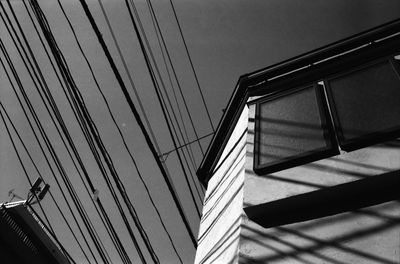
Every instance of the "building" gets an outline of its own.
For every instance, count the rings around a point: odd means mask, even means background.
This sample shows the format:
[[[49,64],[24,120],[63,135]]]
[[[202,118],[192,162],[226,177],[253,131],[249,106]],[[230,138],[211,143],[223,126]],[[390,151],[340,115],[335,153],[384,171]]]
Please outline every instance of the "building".
[[[55,242],[44,228],[43,225],[35,214],[25,205],[25,201],[18,202],[0,204],[0,263],[30,264],[34,263],[49,264],[64,264],[71,263],[65,256]]]
[[[200,180],[207,188],[200,226],[195,263],[365,263],[400,263],[400,205],[397,200],[400,196],[400,96],[400,20],[396,20],[253,73],[241,76],[222,119],[197,173]]]

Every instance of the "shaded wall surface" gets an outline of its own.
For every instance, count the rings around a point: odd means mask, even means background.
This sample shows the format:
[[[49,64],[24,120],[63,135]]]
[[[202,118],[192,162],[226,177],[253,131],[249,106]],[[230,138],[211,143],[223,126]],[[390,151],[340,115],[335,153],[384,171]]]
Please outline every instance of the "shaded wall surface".
[[[199,174],[202,179],[209,179],[201,223],[196,263],[400,263],[400,139],[400,110],[399,106],[400,86],[399,36],[400,25],[398,21],[385,28],[353,38],[314,54],[305,56],[241,79],[210,148]],[[228,145],[225,138],[229,136]]]
[[[198,246],[196,254],[195,263],[236,263],[238,258],[239,241],[243,214],[242,206],[243,202],[244,172],[244,166],[246,158],[246,149],[248,111],[246,107],[242,113],[238,123],[231,136],[221,156],[210,180],[208,186],[205,196],[202,216],[200,226],[198,242]]]
[[[290,198],[335,186],[358,182],[365,179],[374,179],[378,177],[397,176],[400,169],[400,144],[397,139],[349,152],[342,151],[337,155],[273,173],[259,174],[254,172],[254,154],[255,104],[249,103],[242,113],[208,184],[199,234],[199,243],[195,263],[335,263],[339,264],[358,263],[400,263],[400,206],[398,201],[394,200],[311,220],[265,228],[263,224],[252,220],[245,214],[244,209]],[[303,208],[297,209],[292,206],[287,214],[303,215]],[[278,217],[275,215],[264,215],[264,221]],[[350,196],[348,202],[359,199],[358,193],[354,193],[354,199]],[[372,192],[371,197],[378,196],[381,194]],[[278,219],[285,219],[285,215],[279,215]]]
[[[61,250],[49,236],[48,232],[44,230],[43,225],[34,213],[22,201],[6,204],[0,204],[0,263],[15,263],[22,264],[29,263],[55,264],[57,263],[62,264],[71,263],[63,254]]]
[[[400,263],[400,208],[398,200],[384,203],[356,210],[312,220],[269,228],[265,228],[248,219],[244,219],[241,226],[240,253],[240,259],[237,263]],[[274,173],[259,175],[253,171],[253,165],[254,123],[250,122],[254,119],[255,105],[251,105],[249,114],[245,177],[245,187],[243,204],[244,208],[271,202],[291,197],[295,199],[299,195],[322,189],[373,177],[383,176],[391,172],[397,176],[400,168],[400,145],[398,140],[391,141],[350,152],[342,152],[338,155]],[[296,214],[301,216],[304,212],[291,207],[287,215]],[[370,196],[379,196],[381,193],[371,193]],[[354,200],[359,198],[354,196]],[[270,217],[275,218],[275,214]],[[351,198],[348,203],[352,202]]]

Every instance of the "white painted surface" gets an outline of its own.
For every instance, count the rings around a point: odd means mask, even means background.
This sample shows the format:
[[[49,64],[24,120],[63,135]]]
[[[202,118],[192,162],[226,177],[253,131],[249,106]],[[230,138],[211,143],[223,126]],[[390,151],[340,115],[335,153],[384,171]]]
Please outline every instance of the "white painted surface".
[[[360,263],[400,263],[400,207],[397,201],[389,202],[360,210],[300,223],[266,229],[249,220],[243,212],[242,207],[260,204],[327,187],[349,182],[400,169],[400,148],[382,144],[339,155],[282,171],[266,175],[258,175],[253,172],[254,129],[255,105],[250,105],[243,112],[231,137],[218,163],[218,169],[210,180],[205,200],[199,235],[200,239],[196,256],[195,263],[285,263],[289,264],[304,263],[335,263],[339,264]],[[247,132],[227,158],[227,156],[247,126]]]
[[[367,208],[354,212],[349,212],[330,217],[268,229],[259,226],[250,220],[246,218],[241,227],[240,254],[239,264],[250,263],[336,263],[340,264],[357,263],[400,263],[400,207],[398,201],[394,201]],[[265,175],[258,175],[253,172],[254,126],[250,121],[247,142],[244,206],[256,205],[327,187],[360,179],[400,169],[400,148],[382,144],[376,145],[348,153],[344,152],[336,156],[282,171]],[[254,118],[255,106],[251,105],[249,109],[249,119]]]
[[[240,227],[242,221],[243,209],[242,211],[244,176],[244,169],[246,149],[246,134],[248,114],[248,110],[246,106],[219,160],[213,175],[209,182],[204,201],[202,218],[200,225],[198,245],[196,254],[195,263],[235,263],[238,256],[238,250]]]

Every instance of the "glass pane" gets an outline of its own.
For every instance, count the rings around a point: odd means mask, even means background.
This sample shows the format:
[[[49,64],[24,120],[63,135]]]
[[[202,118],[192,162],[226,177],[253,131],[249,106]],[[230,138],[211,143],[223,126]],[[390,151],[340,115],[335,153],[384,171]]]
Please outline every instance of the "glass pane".
[[[307,88],[261,103],[259,107],[260,120],[259,121],[259,158],[258,160],[260,165],[275,163],[299,156],[308,152],[328,147],[329,143],[324,136],[325,132],[323,126],[325,118],[321,118],[321,113],[315,88],[312,86]]]
[[[328,81],[332,102],[336,111],[338,125],[342,133],[344,141],[353,139],[373,133],[388,130],[400,125],[400,79],[389,61],[385,61]]]

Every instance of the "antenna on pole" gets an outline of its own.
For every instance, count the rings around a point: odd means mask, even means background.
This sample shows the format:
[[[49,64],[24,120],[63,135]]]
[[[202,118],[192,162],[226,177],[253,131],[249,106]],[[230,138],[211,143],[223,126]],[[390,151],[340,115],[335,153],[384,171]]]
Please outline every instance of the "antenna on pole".
[[[30,190],[31,193],[36,192],[36,190],[38,190],[40,186],[41,182],[42,184],[42,179],[40,178],[38,178],[32,186]]]
[[[34,204],[40,201],[44,198],[48,191],[50,187],[50,185],[46,183],[43,188],[41,185],[43,181],[41,178],[38,178],[32,186],[29,191],[27,199],[25,203],[26,204]],[[36,201],[32,202],[32,201],[35,197],[36,199]]]
[[[38,200],[41,201],[47,193],[50,187],[50,185],[46,183],[42,190],[41,191],[38,196]]]

